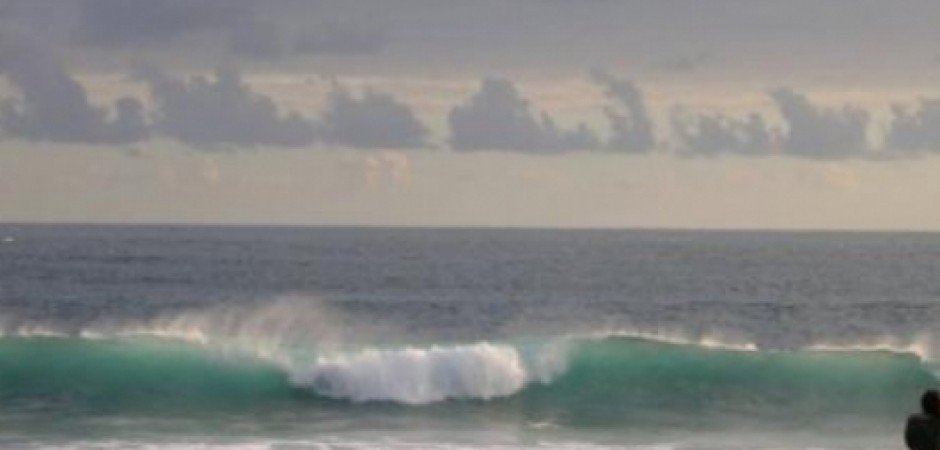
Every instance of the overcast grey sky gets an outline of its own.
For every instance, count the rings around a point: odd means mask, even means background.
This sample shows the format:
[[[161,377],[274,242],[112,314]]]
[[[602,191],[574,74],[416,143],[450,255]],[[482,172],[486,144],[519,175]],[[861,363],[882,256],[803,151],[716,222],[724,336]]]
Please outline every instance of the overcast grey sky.
[[[0,0],[0,221],[159,222],[461,226],[755,228],[940,229],[940,29],[940,3],[927,1],[553,0],[375,0],[371,1],[309,0]]]

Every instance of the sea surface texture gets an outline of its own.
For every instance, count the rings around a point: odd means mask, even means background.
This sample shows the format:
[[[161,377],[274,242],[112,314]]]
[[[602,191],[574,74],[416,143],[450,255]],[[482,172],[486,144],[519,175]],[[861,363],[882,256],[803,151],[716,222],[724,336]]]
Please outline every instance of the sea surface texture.
[[[811,449],[902,448],[902,425],[924,389],[939,386],[940,244],[939,234],[269,228],[0,225],[0,448],[171,449],[517,449]]]

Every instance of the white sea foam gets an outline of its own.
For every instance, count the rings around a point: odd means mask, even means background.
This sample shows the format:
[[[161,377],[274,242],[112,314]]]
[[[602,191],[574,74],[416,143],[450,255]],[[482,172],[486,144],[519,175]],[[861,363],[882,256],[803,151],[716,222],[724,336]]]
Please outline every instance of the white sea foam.
[[[290,371],[294,383],[311,388],[323,395],[358,401],[393,401],[411,404],[425,404],[449,399],[470,398],[486,399],[512,395],[534,381],[546,382],[556,376],[560,367],[554,364],[528,365],[517,348],[507,345],[482,342],[477,344],[381,350],[370,349],[352,353],[318,357],[310,367],[292,367]]]
[[[260,359],[281,367],[295,385],[311,389],[320,394],[355,401],[392,401],[410,404],[425,404],[449,399],[468,398],[487,399],[515,394],[532,382],[549,383],[565,370],[567,359],[565,339],[556,339],[523,348],[505,343],[482,342],[465,344],[414,346],[389,344],[381,347],[349,338],[349,329],[342,319],[311,302],[288,298],[257,308],[220,308],[167,315],[144,322],[99,324],[68,334],[91,340],[135,338],[153,338],[178,341]],[[15,335],[52,335],[55,330],[43,327],[19,327]]]

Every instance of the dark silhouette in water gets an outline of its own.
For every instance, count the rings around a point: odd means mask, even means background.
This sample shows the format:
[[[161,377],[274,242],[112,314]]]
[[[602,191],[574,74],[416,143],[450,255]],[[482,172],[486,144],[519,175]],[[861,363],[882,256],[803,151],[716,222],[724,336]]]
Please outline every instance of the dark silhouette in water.
[[[921,396],[921,404],[922,412],[918,414],[914,414],[908,417],[904,436],[907,447],[912,450],[937,450],[940,446],[940,394],[935,390],[928,390]]]

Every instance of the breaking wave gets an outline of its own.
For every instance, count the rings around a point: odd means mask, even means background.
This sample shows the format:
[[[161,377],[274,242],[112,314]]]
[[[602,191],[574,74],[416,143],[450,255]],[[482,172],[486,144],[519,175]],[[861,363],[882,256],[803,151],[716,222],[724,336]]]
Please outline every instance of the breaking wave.
[[[904,413],[921,389],[937,384],[928,364],[915,354],[881,350],[744,351],[623,336],[548,339],[544,341],[447,344],[302,352],[282,352],[275,357],[236,352],[164,337],[100,337],[41,335],[0,337],[0,400],[5,408],[46,406],[110,409],[153,409],[260,408],[286,404],[310,407],[351,407],[379,403],[417,405],[468,400],[483,408],[512,408],[541,421],[548,413],[556,419],[575,423],[582,420],[632,420],[653,415],[691,417],[706,412],[710,415],[808,417],[830,414],[875,415]]]

